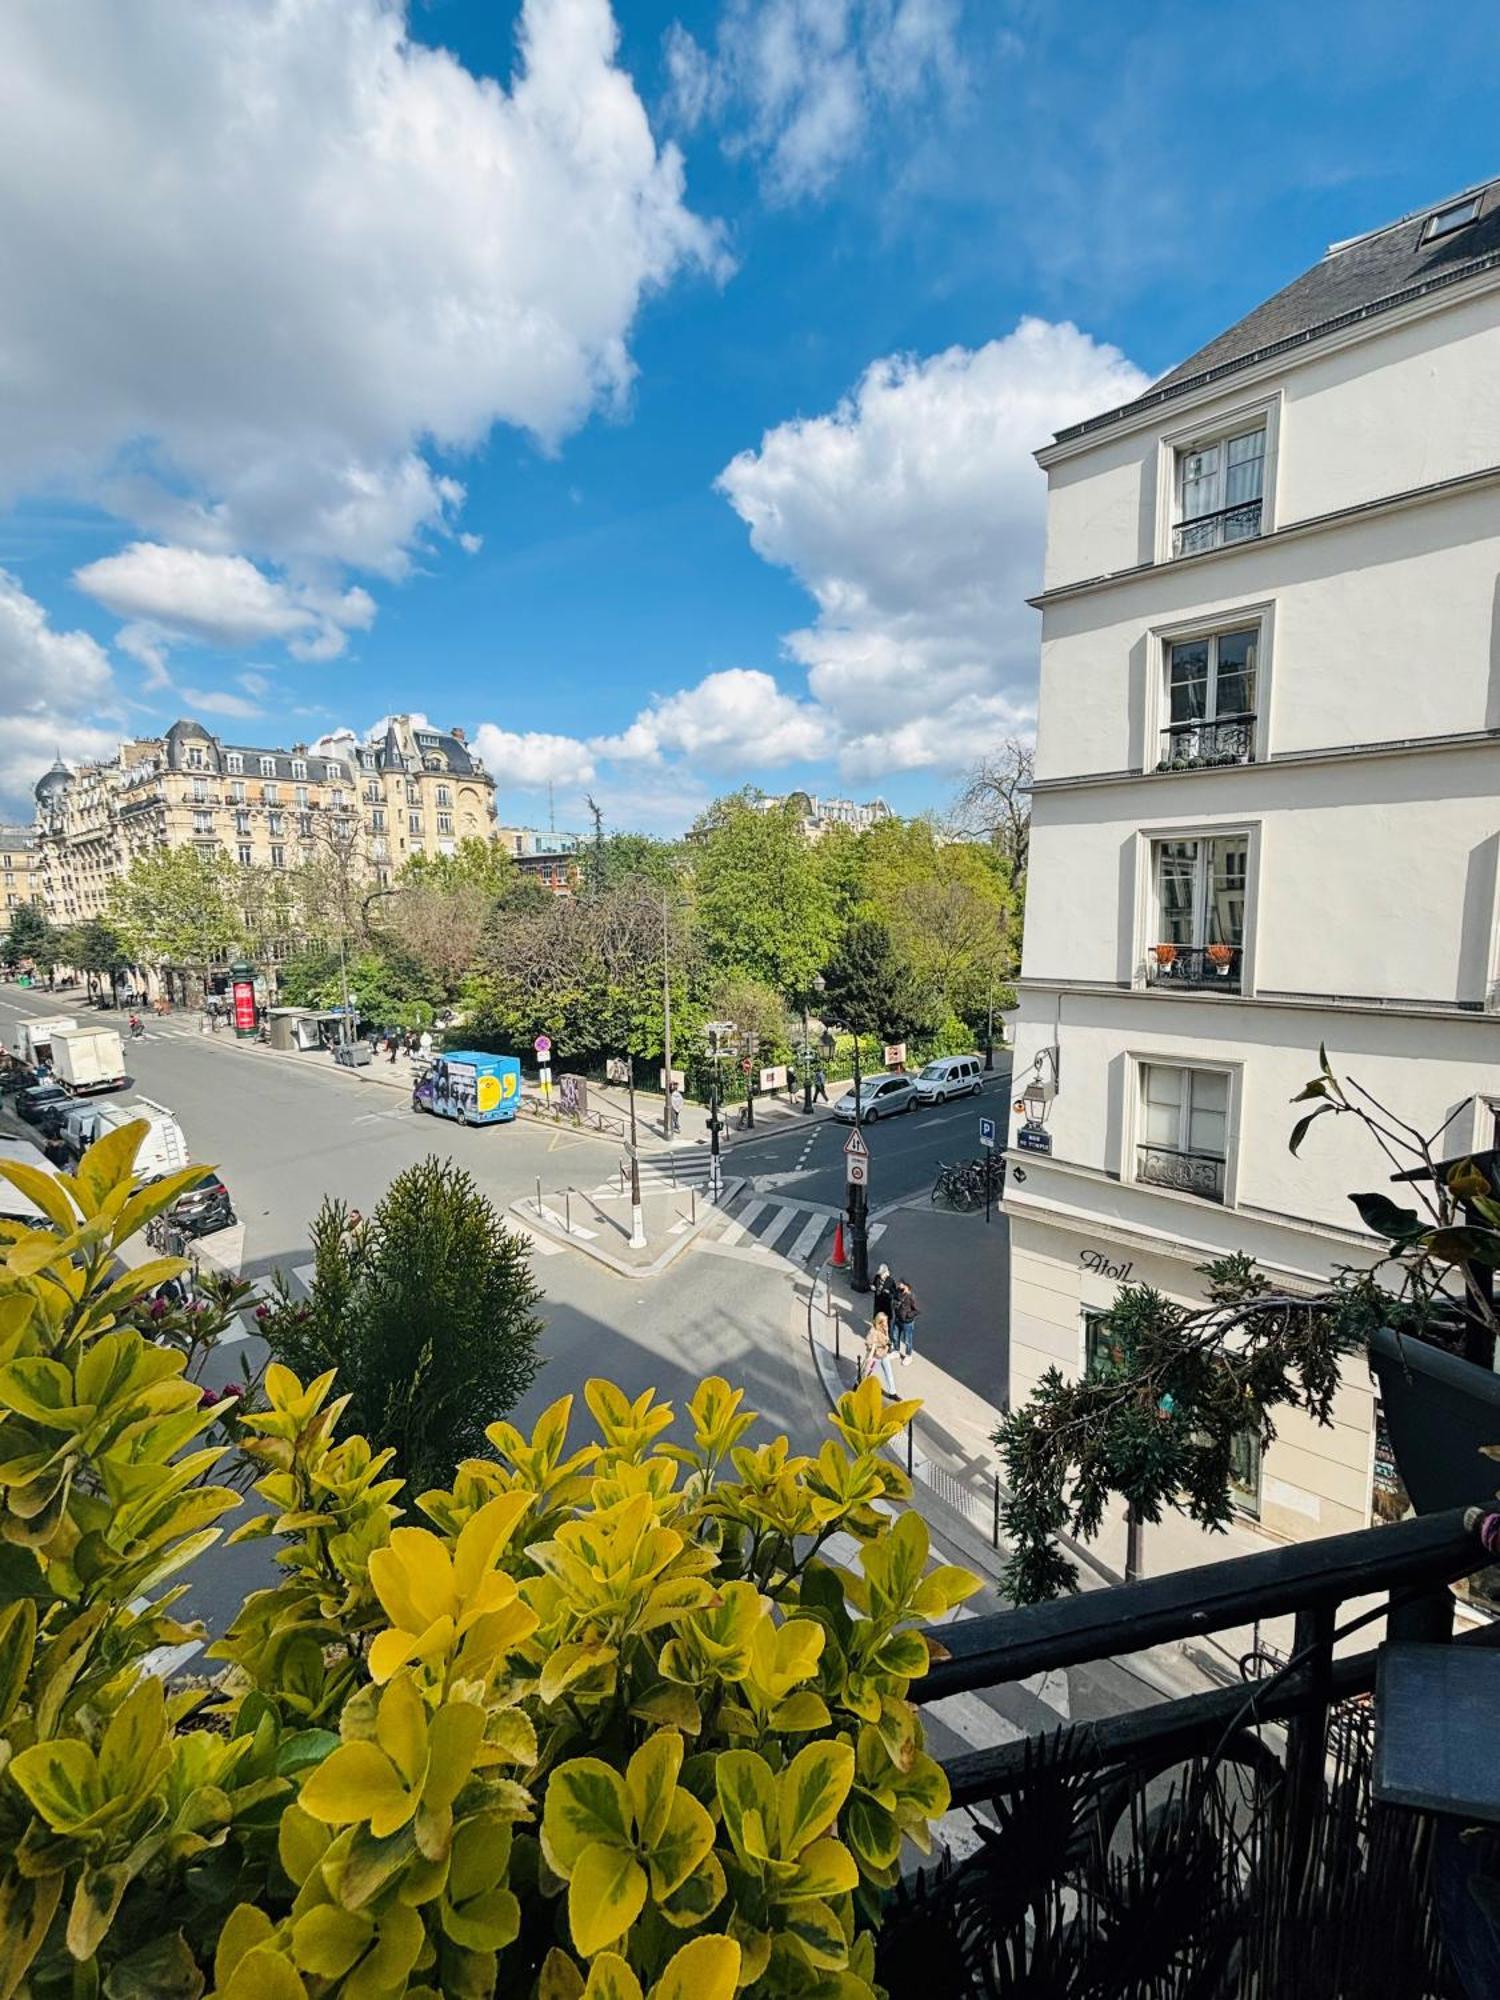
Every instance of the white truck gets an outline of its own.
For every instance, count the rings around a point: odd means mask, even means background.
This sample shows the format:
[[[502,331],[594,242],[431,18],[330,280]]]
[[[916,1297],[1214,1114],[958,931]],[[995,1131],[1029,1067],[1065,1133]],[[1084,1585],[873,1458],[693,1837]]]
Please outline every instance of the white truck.
[[[80,1137],[84,1146],[111,1131],[137,1120],[144,1120],[149,1127],[135,1159],[134,1175],[137,1182],[146,1182],[188,1165],[190,1158],[185,1135],[175,1116],[169,1109],[150,1099],[137,1099],[100,1105],[94,1109],[92,1129]]]
[[[19,1024],[12,1051],[21,1061],[35,1067],[51,1059],[53,1037],[56,1031],[75,1028],[77,1024],[73,1017],[48,1017],[22,1020]]]
[[[70,1025],[54,1027],[51,1044],[51,1059],[55,1077],[74,1095],[80,1096],[123,1089],[127,1084],[122,1040],[118,1031],[108,1027]]]

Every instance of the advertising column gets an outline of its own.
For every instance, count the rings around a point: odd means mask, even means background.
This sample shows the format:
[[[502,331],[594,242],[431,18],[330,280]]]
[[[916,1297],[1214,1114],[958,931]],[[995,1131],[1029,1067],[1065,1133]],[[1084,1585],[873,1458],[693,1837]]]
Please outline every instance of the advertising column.
[[[245,963],[236,963],[230,967],[231,993],[235,1034],[240,1039],[253,1038],[257,1032],[257,1017],[254,968]]]

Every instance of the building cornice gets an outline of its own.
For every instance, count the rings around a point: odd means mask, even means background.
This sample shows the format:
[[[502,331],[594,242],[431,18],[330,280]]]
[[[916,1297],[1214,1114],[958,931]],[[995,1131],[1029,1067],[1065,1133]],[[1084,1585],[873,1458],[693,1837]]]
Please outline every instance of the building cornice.
[[[1017,993],[1077,994],[1138,1000],[1167,1007],[1205,1006],[1217,1009],[1242,1007],[1449,1021],[1500,1028],[1500,1013],[1490,1012],[1478,1003],[1466,1005],[1438,1000],[1335,995],[1261,989],[1249,994],[1220,993],[1206,989],[1174,990],[1125,982],[1026,975],[1013,982]]]
[[[1369,339],[1396,326],[1432,316],[1500,287],[1500,252],[1468,265],[1436,276],[1189,377],[1148,391],[1128,404],[1068,427],[1033,455],[1043,468],[1086,453],[1101,442],[1153,427],[1159,412],[1167,406],[1188,409],[1219,399],[1225,384],[1257,383],[1283,374],[1303,363]]]
[[[1054,605],[1142,579],[1230,561],[1250,552],[1280,545],[1364,520],[1382,517],[1434,501],[1500,486],[1500,466],[1489,467],[1283,524],[1258,537],[1157,562],[1151,561],[1057,586],[1025,600],[1033,608],[1044,611]]]
[[[1303,766],[1313,766],[1500,746],[1500,728],[1287,751],[1236,765],[1205,765],[1198,768],[1127,769],[1034,780],[1027,790],[1033,795],[1122,784],[1163,783],[1231,778],[1234,774]]]

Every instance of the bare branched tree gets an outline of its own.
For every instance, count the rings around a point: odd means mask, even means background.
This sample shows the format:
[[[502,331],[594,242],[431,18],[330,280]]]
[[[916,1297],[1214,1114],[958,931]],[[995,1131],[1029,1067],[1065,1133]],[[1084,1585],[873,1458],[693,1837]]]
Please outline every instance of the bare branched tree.
[[[1034,778],[1034,749],[1031,743],[1010,737],[996,750],[985,755],[973,768],[952,812],[954,829],[989,840],[1005,856],[1013,882],[1019,884],[1025,874],[1029,857],[1030,787]]]

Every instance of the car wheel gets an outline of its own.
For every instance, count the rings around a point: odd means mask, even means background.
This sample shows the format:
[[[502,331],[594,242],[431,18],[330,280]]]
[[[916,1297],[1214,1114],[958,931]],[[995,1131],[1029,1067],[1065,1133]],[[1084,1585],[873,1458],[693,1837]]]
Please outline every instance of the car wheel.
[[[876,1121],[879,1114],[876,1108],[872,1106],[863,1113],[863,1123],[867,1125]]]
[[[935,1093],[934,1102],[939,1105],[945,1104],[947,1100],[946,1091],[940,1090]]]

